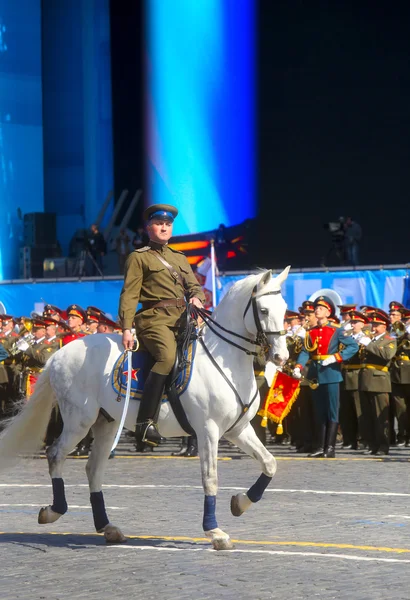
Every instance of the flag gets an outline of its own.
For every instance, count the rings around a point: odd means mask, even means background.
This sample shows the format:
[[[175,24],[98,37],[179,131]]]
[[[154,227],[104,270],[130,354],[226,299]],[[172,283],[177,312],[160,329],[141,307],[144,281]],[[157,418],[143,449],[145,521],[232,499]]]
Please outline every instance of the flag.
[[[275,375],[267,395],[258,413],[262,418],[262,426],[266,427],[269,419],[277,423],[277,435],[283,433],[282,421],[289,413],[299,393],[300,381],[291,377],[278,370]]]

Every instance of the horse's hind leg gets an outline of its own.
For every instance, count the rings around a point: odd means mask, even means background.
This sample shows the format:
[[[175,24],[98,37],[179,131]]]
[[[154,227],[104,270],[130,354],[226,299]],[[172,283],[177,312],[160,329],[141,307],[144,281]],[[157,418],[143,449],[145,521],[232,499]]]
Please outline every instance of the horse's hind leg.
[[[228,550],[234,548],[228,534],[221,530],[218,526],[216,518],[216,496],[218,488],[217,467],[217,461],[219,434],[219,430],[216,425],[207,423],[204,431],[198,434],[198,448],[200,459],[202,475],[202,481],[205,494],[204,503],[203,526],[204,531],[207,537],[211,539],[214,550]]]
[[[106,513],[104,499],[102,489],[103,477],[118,426],[117,422],[108,422],[104,416],[100,415],[92,428],[94,436],[94,441],[86,467],[86,471],[89,483],[90,493],[90,500],[92,508],[94,523],[97,532],[104,533],[105,540],[109,543],[121,543],[127,541],[119,528],[110,523]]]
[[[68,454],[85,435],[90,427],[90,423],[85,427],[78,425],[77,431],[74,433],[64,428],[59,438],[53,442],[46,452],[49,466],[49,473],[52,481],[53,495],[53,504],[40,509],[38,517],[38,523],[43,524],[52,523],[56,521],[67,512],[67,505],[65,493],[64,482],[62,476],[64,464]]]
[[[225,438],[232,442],[247,454],[260,462],[263,472],[253,486],[246,493],[240,493],[231,497],[231,511],[234,516],[239,516],[249,508],[251,504],[258,502],[261,498],[266,488],[269,484],[276,472],[276,461],[272,454],[265,448],[259,439],[250,423],[237,436],[233,433],[225,434]]]

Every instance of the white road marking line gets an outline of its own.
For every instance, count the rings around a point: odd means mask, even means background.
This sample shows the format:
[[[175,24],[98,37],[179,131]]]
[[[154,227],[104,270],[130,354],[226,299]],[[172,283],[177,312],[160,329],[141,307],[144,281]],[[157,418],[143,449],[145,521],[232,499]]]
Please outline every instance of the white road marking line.
[[[280,493],[328,495],[356,496],[405,497],[410,497],[410,493],[390,492],[375,492],[353,491],[322,490],[302,489],[268,488],[264,493]],[[202,486],[186,485],[172,485],[150,484],[104,484],[103,489],[182,489],[203,490]],[[51,488],[51,484],[0,484],[0,488]],[[247,487],[222,486],[218,487],[220,491],[247,491]],[[88,488],[88,484],[65,484],[65,488]]]
[[[395,518],[410,519],[410,516],[406,515],[388,515],[385,517],[383,518]]]
[[[318,557],[320,558],[369,562],[401,563],[410,564],[410,559],[383,558],[331,553],[290,551],[268,550],[254,550],[234,549],[225,552],[233,553],[252,554],[258,554],[286,556]],[[148,551],[146,550],[176,552],[205,552],[220,553],[210,548],[192,548],[194,549],[148,546],[136,546],[110,545],[106,549],[137,550]]]
[[[33,507],[37,508],[39,507],[39,503],[34,504],[22,503],[0,503],[0,507]],[[67,507],[70,509],[91,509],[90,505],[71,505],[71,504]],[[125,507],[108,506],[107,509],[112,510],[125,510]]]

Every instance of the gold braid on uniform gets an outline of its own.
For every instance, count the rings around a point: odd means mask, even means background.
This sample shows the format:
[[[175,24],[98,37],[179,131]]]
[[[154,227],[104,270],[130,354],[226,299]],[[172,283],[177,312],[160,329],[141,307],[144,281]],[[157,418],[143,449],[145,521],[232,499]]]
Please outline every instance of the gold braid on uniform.
[[[309,331],[306,332],[304,343],[306,349],[309,353],[317,349],[318,345],[318,341],[317,340],[314,342],[310,344],[310,338]]]

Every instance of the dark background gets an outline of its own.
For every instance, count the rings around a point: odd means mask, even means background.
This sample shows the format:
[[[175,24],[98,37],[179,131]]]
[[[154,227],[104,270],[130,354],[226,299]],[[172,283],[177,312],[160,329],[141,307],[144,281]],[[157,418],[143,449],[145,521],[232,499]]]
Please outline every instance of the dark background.
[[[258,0],[258,135],[259,215],[252,236],[251,263],[263,266],[318,266],[331,243],[331,236],[323,227],[324,223],[349,215],[359,222],[364,230],[359,259],[362,264],[405,263],[410,260],[408,224],[410,152],[410,12],[408,3],[364,0],[346,1]],[[143,2],[132,0],[111,0],[111,13],[114,145],[114,165],[116,196],[123,187],[133,192],[144,183],[144,99]],[[139,217],[137,213],[129,225],[135,228]],[[327,264],[336,264],[335,256]]]
[[[408,3],[371,1],[306,2],[299,0],[259,1],[259,130],[260,216],[258,234],[260,241],[255,262],[263,265],[281,266],[290,263],[294,266],[317,266],[330,243],[330,235],[321,226],[325,222],[349,215],[359,222],[363,229],[360,264],[404,263],[410,260],[409,229],[410,105],[410,44]]]

